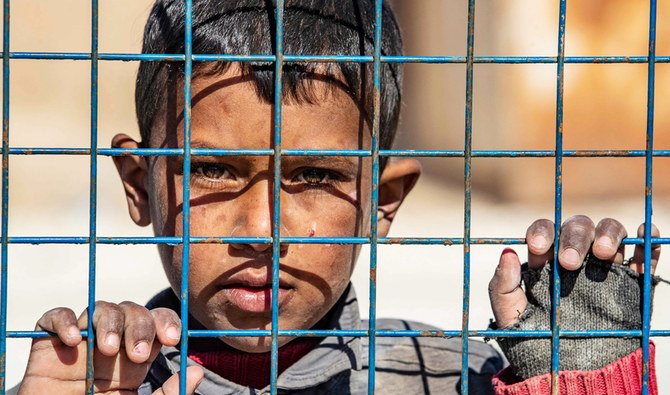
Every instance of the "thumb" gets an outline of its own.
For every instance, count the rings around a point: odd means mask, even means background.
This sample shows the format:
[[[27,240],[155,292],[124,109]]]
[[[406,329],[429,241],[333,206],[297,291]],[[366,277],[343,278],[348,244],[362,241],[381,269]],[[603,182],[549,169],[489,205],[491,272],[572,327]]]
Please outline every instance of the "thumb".
[[[517,322],[519,317],[526,307],[528,302],[525,294],[523,290],[520,286],[521,280],[521,263],[515,251],[510,248],[506,248],[501,255],[500,260],[493,277],[489,284],[489,295],[491,305],[498,328],[504,328]]]
[[[187,367],[186,376],[186,395],[193,395],[195,391],[204,377],[204,373],[202,369],[195,366]],[[176,373],[165,382],[162,387],[155,391],[152,395],[179,395],[179,373]]]

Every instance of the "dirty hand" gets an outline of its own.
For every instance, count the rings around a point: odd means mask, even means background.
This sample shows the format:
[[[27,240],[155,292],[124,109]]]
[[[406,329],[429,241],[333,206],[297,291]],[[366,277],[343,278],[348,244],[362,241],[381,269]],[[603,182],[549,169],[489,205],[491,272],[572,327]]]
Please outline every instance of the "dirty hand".
[[[115,394],[136,394],[138,387],[142,384],[153,361],[159,352],[161,345],[174,346],[180,341],[181,321],[174,311],[163,308],[150,310],[131,302],[116,304],[97,301],[92,319],[96,337],[94,360],[94,393]],[[79,332],[87,326],[87,310],[77,318],[72,310],[65,308],[56,308],[45,313],[36,324],[36,329],[54,333],[54,337],[34,339],[24,378],[18,394],[83,394],[86,387],[86,343]],[[202,369],[189,368],[187,372],[187,394],[193,394],[203,376]],[[176,373],[153,395],[179,394],[179,377]]]
[[[637,245],[632,258],[624,267],[625,246],[620,243],[627,235],[625,228],[615,219],[604,219],[596,225],[587,216],[573,216],[562,224],[558,256],[561,280],[561,329],[639,329],[641,322],[640,303],[644,262],[644,245]],[[537,220],[527,229],[528,264],[523,266],[515,252],[509,248],[503,251],[494,275],[489,284],[489,296],[498,329],[550,329],[550,294],[551,274],[549,268],[553,259],[554,224],[548,220]],[[639,347],[639,339],[607,338],[567,338],[561,340],[561,370],[596,370],[634,351]],[[499,338],[498,342],[518,374],[523,378],[548,372],[550,364],[550,339],[517,338]],[[660,246],[654,244],[652,248],[651,265],[653,274],[660,256]],[[659,237],[659,230],[652,224],[652,237]],[[638,228],[638,237],[644,237],[644,225]]]

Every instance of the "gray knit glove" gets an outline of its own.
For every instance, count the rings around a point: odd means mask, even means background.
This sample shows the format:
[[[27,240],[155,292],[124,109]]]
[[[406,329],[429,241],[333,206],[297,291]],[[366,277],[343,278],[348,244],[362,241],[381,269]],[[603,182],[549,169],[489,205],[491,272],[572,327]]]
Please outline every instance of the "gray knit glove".
[[[601,261],[589,254],[582,269],[571,271],[560,268],[561,284],[561,328],[567,330],[640,330],[642,321],[641,306],[641,290],[643,286],[643,276],[622,265],[614,265]],[[635,351],[640,345],[639,338],[560,338],[560,370],[597,370]],[[517,323],[502,329],[513,330],[550,330],[550,313],[551,309],[550,292],[551,274],[548,265],[536,270],[528,269],[527,264],[523,268],[522,278],[529,304]],[[514,371],[520,378],[525,379],[549,372],[551,364],[551,338],[497,338],[498,343]],[[652,289],[658,282],[658,277],[652,276]]]

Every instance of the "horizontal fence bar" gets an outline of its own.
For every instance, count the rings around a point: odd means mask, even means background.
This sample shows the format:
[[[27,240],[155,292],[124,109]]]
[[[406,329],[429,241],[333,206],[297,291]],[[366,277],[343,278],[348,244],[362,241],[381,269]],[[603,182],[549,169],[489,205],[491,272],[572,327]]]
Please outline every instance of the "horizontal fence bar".
[[[483,64],[552,64],[557,63],[557,57],[553,56],[474,56],[474,63]],[[331,63],[373,63],[373,56],[352,56],[340,55],[336,56],[318,55],[283,55],[284,63],[308,62]],[[186,57],[182,54],[149,54],[127,53],[100,53],[97,60],[110,61],[184,61]],[[565,58],[565,63],[582,64],[613,64],[648,63],[648,56],[573,56]],[[381,56],[381,63],[416,63],[447,64],[466,64],[466,56]],[[91,60],[91,54],[87,52],[15,52],[10,52],[10,59],[53,60]],[[275,62],[275,55],[245,55],[223,54],[194,54],[191,59],[196,62],[218,61],[239,62]],[[670,63],[670,56],[657,56],[655,59],[656,63]]]
[[[139,236],[137,237],[97,237],[95,241],[98,244],[116,245],[131,244],[158,244],[177,245],[182,244],[182,237],[160,236],[155,237],[147,236]],[[377,244],[394,245],[463,245],[463,238],[423,237],[380,237]],[[8,244],[89,244],[89,238],[84,236],[15,236],[8,238]],[[279,243],[292,244],[369,244],[371,239],[364,237],[281,237]],[[193,236],[189,238],[189,243],[196,244],[272,244],[272,237],[251,237]],[[526,243],[524,238],[471,238],[471,244],[480,245],[521,245]],[[644,238],[624,238],[621,243],[625,245],[644,245]],[[651,238],[651,243],[665,245],[670,243],[670,238]]]
[[[371,331],[365,330],[341,329],[339,330],[279,330],[279,337],[324,337],[328,336],[349,337],[367,337]],[[527,338],[551,338],[551,330],[487,330],[468,330],[468,337],[480,337],[493,338],[504,337]],[[561,330],[559,334],[561,338],[591,338],[614,337],[634,338],[643,336],[641,330]],[[381,329],[374,331],[377,337],[462,337],[462,330],[385,330]],[[217,337],[249,337],[270,336],[270,330],[188,330],[188,336],[204,338]],[[52,333],[43,331],[7,331],[7,338],[44,338],[54,336]],[[649,334],[653,337],[670,337],[670,330],[651,330]],[[82,329],[81,333],[83,337],[87,337],[87,331]]]
[[[185,152],[179,148],[138,148],[134,149],[114,148],[99,148],[96,153],[102,156],[126,156],[130,155],[145,156],[180,156]],[[555,157],[555,151],[551,150],[472,150],[472,157],[510,158],[531,157]],[[338,156],[371,157],[371,151],[367,150],[313,149],[286,149],[281,152],[281,156]],[[90,148],[11,147],[9,151],[10,155],[90,155]],[[405,150],[379,150],[380,156],[395,157],[433,157],[460,158],[464,157],[464,150]],[[191,150],[191,156],[270,156],[274,154],[273,149],[235,149],[195,148]],[[646,150],[563,150],[563,157],[645,157]],[[670,157],[670,150],[653,150],[652,157]]]

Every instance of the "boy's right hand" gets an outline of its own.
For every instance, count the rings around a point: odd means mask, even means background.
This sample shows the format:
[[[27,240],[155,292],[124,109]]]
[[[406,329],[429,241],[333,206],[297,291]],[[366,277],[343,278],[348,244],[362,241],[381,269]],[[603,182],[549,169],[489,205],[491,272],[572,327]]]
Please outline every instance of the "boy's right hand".
[[[150,310],[129,301],[117,304],[97,301],[93,316],[96,339],[94,359],[94,393],[115,394],[136,394],[138,388],[143,382],[162,345],[174,346],[179,343],[181,331],[181,321],[174,311],[164,308]],[[65,308],[56,308],[45,313],[37,322],[36,329],[54,333],[55,337],[34,339],[26,372],[19,391],[19,395],[38,394],[84,394],[86,386],[86,357],[87,345],[80,332],[87,327],[87,309],[77,318],[72,310]],[[187,394],[193,394],[203,377],[203,371],[194,366],[187,369]],[[175,374],[153,395],[179,394],[179,375]]]

